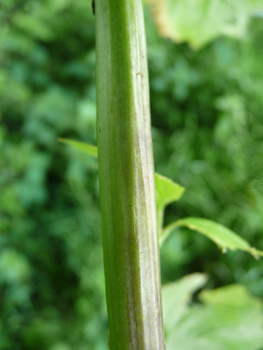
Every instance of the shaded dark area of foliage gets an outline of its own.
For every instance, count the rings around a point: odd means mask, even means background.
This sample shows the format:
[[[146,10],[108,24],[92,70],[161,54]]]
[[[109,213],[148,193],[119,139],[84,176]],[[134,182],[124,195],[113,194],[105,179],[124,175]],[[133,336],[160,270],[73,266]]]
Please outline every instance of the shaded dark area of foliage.
[[[84,154],[57,142],[59,136],[96,144],[95,67],[95,41],[94,18],[89,1],[52,0],[26,1],[2,0],[0,6],[0,195],[0,350],[28,350],[33,349],[64,350],[105,349],[107,328],[98,195],[97,162]],[[177,45],[158,36],[152,18],[146,10],[153,135],[156,170],[187,188],[181,201],[167,209],[166,223],[185,216],[199,216],[215,220],[233,229],[254,245],[262,249],[263,192],[262,177],[263,125],[262,121],[263,99],[263,51],[261,43],[263,23],[257,19],[252,20],[249,34],[241,41],[220,39],[199,51],[193,51],[186,45]],[[206,272],[210,277],[210,287],[238,282],[247,286],[251,292],[263,297],[262,261],[256,262],[248,255],[234,252],[224,255],[206,238],[182,229],[172,236],[164,245],[161,252],[163,282],[172,281],[188,273],[199,271]]]

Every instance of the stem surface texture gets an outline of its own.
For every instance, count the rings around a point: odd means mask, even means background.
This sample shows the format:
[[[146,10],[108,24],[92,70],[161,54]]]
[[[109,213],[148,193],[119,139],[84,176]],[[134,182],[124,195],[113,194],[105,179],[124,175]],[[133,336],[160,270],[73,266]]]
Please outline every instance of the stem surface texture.
[[[143,12],[141,0],[96,0],[96,35],[97,121],[100,193],[101,199],[104,260],[110,341],[111,350],[165,350],[160,291],[160,277],[159,252],[157,232],[155,190],[150,120],[148,75]]]

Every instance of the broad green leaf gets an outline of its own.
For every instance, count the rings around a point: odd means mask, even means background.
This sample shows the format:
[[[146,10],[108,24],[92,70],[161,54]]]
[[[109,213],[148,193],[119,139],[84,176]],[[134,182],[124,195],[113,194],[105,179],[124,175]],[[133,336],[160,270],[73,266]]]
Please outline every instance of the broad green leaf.
[[[249,243],[240,237],[235,233],[233,231],[222,225],[206,219],[189,217],[177,221],[171,224],[164,229],[160,237],[160,243],[162,243],[169,234],[177,227],[184,226],[190,229],[201,233],[216,243],[224,252],[228,249],[233,250],[237,250],[237,249],[249,252],[251,254],[256,258],[263,256],[263,252],[256,249],[250,246]]]
[[[68,144],[74,147],[79,150],[83,151],[94,157],[96,157],[98,156],[98,152],[97,147],[89,144],[77,141],[66,139],[61,138],[57,141]]]
[[[198,273],[194,273],[196,274],[189,275],[182,278],[178,281],[173,283],[166,284],[162,289],[163,309],[163,314],[165,322],[166,331],[168,332],[171,331],[176,324],[181,318],[185,312],[188,304],[191,298],[193,293],[200,288],[206,283],[207,279],[206,275]]]
[[[247,27],[250,16],[259,8],[260,10],[259,1],[249,0],[185,0],[147,0],[151,8],[158,29],[161,36],[170,38],[176,42],[188,42],[193,48],[199,48],[223,34],[238,38],[243,37],[246,32]]]
[[[198,295],[203,304],[197,304],[187,305],[191,294],[205,282],[204,275],[202,280],[201,276],[192,275],[185,277],[177,282],[163,287],[164,325],[166,333],[166,340],[167,350],[172,350],[176,349],[185,350],[231,350],[259,350],[263,343],[262,312],[262,303],[257,299],[249,295],[244,287],[240,285],[234,285],[212,290],[203,291]],[[178,297],[182,293],[186,293],[187,297]]]

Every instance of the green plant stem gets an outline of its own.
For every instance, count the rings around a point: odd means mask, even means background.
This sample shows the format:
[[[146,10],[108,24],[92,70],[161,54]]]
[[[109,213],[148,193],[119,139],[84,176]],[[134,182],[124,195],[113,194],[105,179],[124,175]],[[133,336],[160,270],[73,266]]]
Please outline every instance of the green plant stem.
[[[157,231],[154,174],[150,122],[148,77],[143,12],[141,0],[96,0],[96,40],[97,108],[98,124],[97,122],[100,189],[102,216],[103,242],[107,305],[109,322],[110,344],[112,350],[155,350],[165,349],[164,340],[160,290],[159,252]]]

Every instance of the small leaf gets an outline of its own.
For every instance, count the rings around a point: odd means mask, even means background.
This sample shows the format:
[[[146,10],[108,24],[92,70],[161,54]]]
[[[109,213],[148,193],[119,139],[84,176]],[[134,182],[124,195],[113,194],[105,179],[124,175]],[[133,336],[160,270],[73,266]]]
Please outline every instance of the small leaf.
[[[169,179],[159,174],[155,173],[156,196],[157,208],[158,231],[159,235],[159,242],[160,247],[164,241],[174,229],[180,226],[184,226],[203,234],[212,240],[221,248],[224,254],[228,249],[233,250],[240,249],[248,252],[257,259],[261,256],[263,256],[263,252],[258,250],[255,248],[250,246],[248,242],[244,240],[232,231],[224,226],[209,220],[200,218],[188,218],[182,219],[171,224],[162,230],[164,210],[166,206],[176,200],[180,199],[185,190],[183,187]],[[89,154],[94,157],[98,157],[98,152],[97,147],[86,143],[60,138],[59,141],[70,145]]]
[[[74,147],[79,150],[83,151],[94,157],[98,157],[98,152],[97,147],[89,144],[77,141],[66,139],[61,138],[57,141],[68,144]]]
[[[169,179],[159,174],[155,174],[156,194],[157,208],[165,207],[167,205],[175,201],[180,199],[185,190],[183,187]]]
[[[213,241],[224,251],[227,249],[234,250],[239,249],[248,252],[256,258],[261,255],[263,257],[263,252],[256,249],[250,246],[249,243],[240,237],[235,233],[226,227],[220,224],[214,222],[210,220],[199,218],[193,218],[189,217],[184,219],[179,220],[171,224],[164,229],[160,238],[161,244],[169,234],[177,227],[184,226],[190,229],[201,233]]]
[[[158,234],[162,233],[164,211],[165,207],[170,203],[179,199],[182,195],[184,191],[184,188],[178,184],[167,178],[159,174],[155,174],[156,197],[157,209]]]
[[[182,195],[184,191],[184,188],[171,180],[159,174],[155,174],[156,196],[157,205],[158,219],[161,230],[162,228],[162,223],[163,213],[165,206],[174,201],[179,200]],[[70,145],[78,149],[88,153],[90,155],[96,157],[98,156],[98,152],[97,147],[82,142],[66,139],[60,138],[59,141]]]

